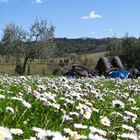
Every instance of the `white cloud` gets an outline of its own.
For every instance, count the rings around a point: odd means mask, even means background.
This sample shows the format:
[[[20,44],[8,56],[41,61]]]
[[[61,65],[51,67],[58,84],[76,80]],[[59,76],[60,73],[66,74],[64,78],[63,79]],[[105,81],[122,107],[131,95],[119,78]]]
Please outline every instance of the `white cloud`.
[[[91,35],[95,35],[97,33],[95,32],[91,32]]]
[[[88,14],[90,15],[80,17],[83,19],[91,19],[102,18],[102,16],[98,14],[95,13],[95,11],[92,11]]]
[[[111,28],[108,29],[109,32],[113,32],[113,29]]]
[[[41,4],[39,3],[43,3],[43,0],[35,0],[35,2]]]
[[[0,3],[7,3],[9,1],[7,0],[0,0]]]

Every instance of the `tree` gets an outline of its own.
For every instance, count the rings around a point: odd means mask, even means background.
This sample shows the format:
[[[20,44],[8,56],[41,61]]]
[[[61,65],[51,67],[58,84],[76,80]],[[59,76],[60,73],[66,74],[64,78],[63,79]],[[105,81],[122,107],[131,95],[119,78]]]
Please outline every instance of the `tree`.
[[[108,47],[109,51],[109,55],[115,57],[113,56],[120,55],[122,53],[121,40],[116,38],[117,37],[113,37],[109,45],[109,49]]]
[[[123,38],[122,43],[122,51],[123,49],[122,54],[122,58],[124,62],[125,64],[126,62],[126,66],[129,68],[133,67],[133,65],[135,61],[135,39],[133,37],[129,37],[127,33],[126,36]]]
[[[33,23],[28,31],[23,30],[22,27],[14,24],[7,24],[4,29],[3,32],[2,42],[3,46],[5,49],[6,54],[8,54],[12,55],[16,57],[16,66],[19,66],[20,64],[20,72],[17,71],[18,74],[24,75],[25,73],[27,63],[29,59],[40,58],[46,55],[47,55],[48,48],[52,47],[53,43],[54,31],[54,26],[52,25],[48,26],[47,21],[44,19],[39,18],[41,19],[36,18],[36,19]],[[21,57],[24,60],[22,61],[21,62]]]
[[[140,60],[139,57],[139,43],[136,38],[132,37],[129,37],[127,33],[122,39],[113,38],[110,46],[110,51],[109,55],[112,59],[115,56],[119,56],[123,63],[127,68],[131,68],[136,66],[139,62],[138,61]]]

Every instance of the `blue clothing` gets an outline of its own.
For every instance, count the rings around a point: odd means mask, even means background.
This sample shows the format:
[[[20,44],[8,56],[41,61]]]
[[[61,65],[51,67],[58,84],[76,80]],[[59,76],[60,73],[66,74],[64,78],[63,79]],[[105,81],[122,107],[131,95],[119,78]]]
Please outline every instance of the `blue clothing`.
[[[130,73],[126,70],[114,70],[110,71],[107,75],[107,77],[114,78],[119,78],[124,79],[128,78],[128,77]]]

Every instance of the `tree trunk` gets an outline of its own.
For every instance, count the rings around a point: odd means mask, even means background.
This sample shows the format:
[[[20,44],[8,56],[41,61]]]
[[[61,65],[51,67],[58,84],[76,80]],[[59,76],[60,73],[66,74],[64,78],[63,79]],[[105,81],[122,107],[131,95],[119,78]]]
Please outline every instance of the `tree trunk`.
[[[25,57],[22,69],[22,75],[25,75],[26,65],[27,65],[28,57]]]

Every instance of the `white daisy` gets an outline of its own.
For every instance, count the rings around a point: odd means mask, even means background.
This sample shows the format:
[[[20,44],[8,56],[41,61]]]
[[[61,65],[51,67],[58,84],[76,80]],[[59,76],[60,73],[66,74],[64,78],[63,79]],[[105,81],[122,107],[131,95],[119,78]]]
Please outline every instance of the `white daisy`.
[[[109,121],[108,117],[105,116],[104,118],[104,116],[100,118],[102,119],[100,120],[102,125],[106,126],[110,126],[110,119]]]
[[[119,100],[113,100],[112,103],[114,107],[119,108],[124,108],[124,103]]]
[[[87,129],[89,127],[86,125],[78,124],[74,124],[75,129],[76,128],[83,129]]]
[[[88,118],[89,120],[91,116],[91,112],[87,111],[85,111],[83,115],[84,118],[88,120]]]
[[[107,132],[103,130],[96,128],[92,126],[89,127],[89,128],[92,133],[94,134],[98,134],[104,136],[106,136]]]
[[[6,97],[4,95],[0,94],[0,99],[4,99]]]
[[[89,137],[90,140],[108,140],[106,139],[101,136],[97,134],[93,135],[95,134],[90,133],[88,137]]]
[[[24,100],[23,99],[22,103],[25,107],[30,108],[32,107],[32,105]]]
[[[9,129],[2,126],[0,126],[0,140],[6,140],[4,139],[12,140],[12,136],[10,130]]]
[[[130,131],[134,131],[134,128],[130,126],[124,124],[123,123],[122,128],[126,129]]]
[[[120,135],[121,138],[134,140],[139,140],[136,134],[132,133],[124,133]]]
[[[13,115],[14,113],[14,109],[11,107],[7,106],[6,109],[8,111],[12,113]]]
[[[24,132],[20,129],[15,128],[11,128],[10,130],[12,134],[17,135],[22,135],[23,133]]]

